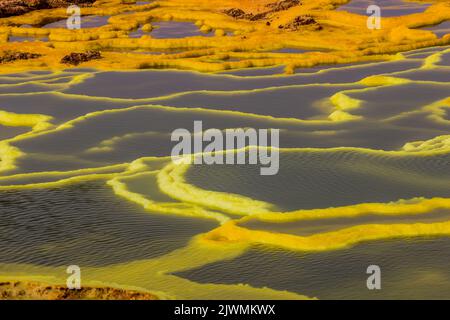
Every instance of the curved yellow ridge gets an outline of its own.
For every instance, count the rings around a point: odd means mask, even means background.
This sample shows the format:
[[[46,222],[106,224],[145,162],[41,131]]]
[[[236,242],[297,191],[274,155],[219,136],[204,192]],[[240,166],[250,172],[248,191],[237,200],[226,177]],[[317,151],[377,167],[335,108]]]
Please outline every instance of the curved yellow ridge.
[[[70,32],[62,29],[18,28],[13,25],[41,23],[48,12],[36,11],[28,15],[0,20],[0,43],[10,36],[48,35],[51,42],[2,43],[2,49],[34,52],[43,54],[42,58],[2,65],[1,74],[23,70],[50,69],[67,83],[54,84],[44,76],[29,77],[2,88],[38,85],[45,90],[64,90],[91,77],[92,73],[65,76],[60,70],[67,67],[58,63],[62,56],[74,50],[101,49],[104,59],[86,63],[82,66],[106,70],[158,68],[188,69],[206,72],[216,72],[252,67],[286,66],[285,73],[292,73],[299,67],[364,61],[371,62],[380,60],[395,61],[406,60],[401,51],[450,44],[450,35],[437,39],[431,32],[414,29],[450,20],[450,6],[446,3],[435,3],[423,13],[384,19],[382,31],[366,32],[366,17],[332,10],[339,4],[347,1],[325,0],[321,1],[305,0],[303,6],[283,12],[270,27],[260,22],[237,21],[218,12],[225,8],[243,5],[249,10],[255,9],[247,1],[179,0],[158,1],[142,7],[123,4],[118,0],[106,0],[85,10],[83,14],[110,15],[109,24],[103,27]],[[134,286],[157,291],[166,297],[189,298],[259,297],[264,298],[305,298],[292,293],[241,285],[198,284],[170,274],[242,255],[253,244],[263,244],[298,251],[321,251],[347,248],[361,242],[400,237],[435,236],[450,236],[450,222],[359,225],[305,237],[273,232],[246,229],[238,224],[255,219],[274,223],[344,217],[360,217],[371,214],[390,216],[399,215],[425,215],[435,210],[450,210],[450,198],[417,198],[385,203],[366,203],[333,208],[278,212],[274,205],[239,195],[205,190],[186,182],[187,165],[175,166],[168,157],[137,159],[130,163],[61,172],[14,173],[18,159],[27,153],[12,145],[15,142],[70,128],[87,119],[104,114],[139,108],[152,108],[168,111],[197,111],[269,120],[289,124],[328,124],[334,121],[364,120],[353,115],[351,111],[362,107],[365,102],[349,97],[349,90],[335,94],[330,100],[334,107],[327,120],[284,119],[232,111],[158,106],[142,106],[94,112],[59,125],[53,125],[51,116],[36,114],[20,115],[0,110],[0,125],[30,127],[30,132],[0,142],[0,172],[10,174],[0,177],[0,190],[51,187],[91,180],[105,181],[117,195],[134,202],[151,212],[212,219],[220,223],[218,228],[194,238],[186,247],[158,258],[83,270],[85,280]],[[230,29],[232,36],[194,37],[183,39],[153,39],[150,34],[139,39],[129,39],[128,34],[137,24],[149,23],[158,20],[195,21],[202,30]],[[283,152],[325,152],[350,149],[370,155],[386,154],[393,157],[411,156],[424,157],[449,153],[450,139],[445,135],[428,140],[407,143],[400,151],[382,151],[358,148],[302,149],[279,150]],[[286,23],[299,14],[312,14],[325,28],[320,34],[309,30],[293,33],[276,30],[278,23]],[[158,201],[147,195],[132,191],[128,184],[134,179],[148,174],[157,175],[157,189],[175,201],[171,202]],[[372,87],[434,82],[406,80],[395,74],[368,77],[356,83],[368,87],[354,91],[368,90]],[[62,275],[60,281],[66,277],[65,271],[50,267],[1,265],[2,274]],[[435,123],[446,124],[444,109],[450,105],[449,100],[445,99],[423,107]],[[438,65],[446,50],[430,55],[419,69],[449,69]],[[165,50],[177,48],[185,52],[155,56],[118,51],[151,50]],[[281,48],[296,48],[313,50],[302,54],[284,54],[269,52]],[[12,185],[24,179],[36,179],[47,178],[54,181]],[[51,10],[55,18],[65,19],[64,9]],[[125,99],[94,98],[121,102]],[[163,98],[179,96],[187,93],[177,93]]]
[[[250,214],[262,212],[268,212],[272,205],[268,203],[251,199],[243,196],[232,194],[211,191],[202,189],[186,183],[184,176],[190,166],[189,164],[180,164],[170,163],[158,173],[158,185],[161,191],[173,198],[180,201],[199,205],[216,210],[232,214]]]
[[[13,170],[16,168],[15,160],[24,155],[24,153],[17,148],[10,145],[10,142],[14,141],[20,137],[26,137],[34,133],[45,131],[53,126],[50,122],[53,117],[37,114],[17,114],[0,110],[0,125],[9,126],[18,126],[31,127],[30,131],[23,134],[7,140],[0,141],[0,173],[3,172]]]
[[[201,218],[213,219],[221,223],[224,223],[230,219],[221,213],[207,210],[199,206],[188,204],[190,203],[168,203],[156,202],[141,194],[128,190],[126,183],[127,179],[133,178],[143,174],[148,174],[149,172],[139,173],[124,177],[115,177],[107,182],[113,189],[116,195],[120,196],[128,200],[138,204],[147,210],[160,213],[180,215]]]
[[[450,222],[429,223],[395,224],[380,224],[362,225],[341,229],[337,231],[322,233],[306,237],[298,236],[287,234],[245,229],[245,228],[237,226],[236,221],[231,221],[202,236],[204,241],[216,241],[224,244],[238,242],[269,245],[279,247],[290,250],[311,252],[344,249],[363,242],[378,240],[409,237],[432,236],[450,236]]]

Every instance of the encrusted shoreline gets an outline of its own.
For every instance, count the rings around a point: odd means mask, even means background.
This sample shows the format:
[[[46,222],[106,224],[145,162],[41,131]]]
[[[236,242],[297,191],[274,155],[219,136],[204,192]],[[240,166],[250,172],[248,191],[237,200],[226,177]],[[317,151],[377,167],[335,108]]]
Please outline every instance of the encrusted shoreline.
[[[66,7],[72,4],[83,6],[88,6],[95,2],[96,0],[37,0],[0,0],[0,18],[22,15],[35,10],[48,9],[52,9],[57,8]]]
[[[156,295],[150,293],[109,287],[96,287],[90,286],[79,289],[69,289],[65,286],[59,285],[53,285],[40,282],[26,281],[4,281],[0,283],[0,300],[25,300],[29,299],[50,300],[160,300]]]
[[[323,6],[312,0],[262,0],[255,2],[250,0],[223,2],[216,0],[206,2],[199,0],[185,0],[181,6],[176,0],[156,1],[137,6],[135,0],[104,0],[95,2],[91,0],[66,1],[53,0],[61,7],[44,10],[34,10],[26,14],[0,18],[0,42],[4,52],[28,52],[41,55],[35,59],[18,59],[2,64],[1,73],[19,72],[25,70],[60,70],[67,67],[66,61],[80,63],[84,67],[102,70],[133,69],[177,69],[213,73],[248,68],[285,66],[284,74],[293,74],[297,68],[306,68],[327,64],[342,64],[372,61],[389,61],[401,59],[399,52],[434,46],[450,45],[450,34],[439,37],[432,32],[420,28],[438,24],[450,19],[450,4],[434,0],[432,5],[423,12],[416,14],[383,18],[383,27],[379,30],[367,30],[367,16],[334,10],[344,1],[336,0],[323,0]],[[63,28],[42,28],[50,20],[67,20],[67,13],[63,7],[72,2],[89,5],[81,9],[81,15],[108,17],[107,22],[98,26],[71,30]],[[148,26],[155,22],[171,22],[193,22],[203,34],[178,38],[155,38]],[[101,59],[86,59],[82,56],[64,59],[74,53],[84,53],[92,51],[101,52]],[[282,48],[304,50],[295,54],[278,52]],[[0,4],[8,2],[23,3],[23,0],[0,0]],[[138,30],[143,32],[137,37],[131,35]]]

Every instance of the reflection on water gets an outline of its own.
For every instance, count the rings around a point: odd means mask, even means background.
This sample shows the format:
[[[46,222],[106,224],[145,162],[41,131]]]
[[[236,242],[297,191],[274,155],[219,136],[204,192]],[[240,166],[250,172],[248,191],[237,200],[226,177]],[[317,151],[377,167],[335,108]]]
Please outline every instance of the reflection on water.
[[[369,76],[419,68],[423,62],[419,60],[404,60],[363,65],[359,65],[351,68],[334,68],[323,73],[316,73],[305,75],[300,74],[296,75],[279,77],[248,77],[237,78],[222,74],[214,76],[185,71],[161,71],[157,70],[132,72],[100,72],[95,74],[81,83],[76,83],[63,92],[67,93],[119,98],[144,98],[157,97],[186,91],[205,90],[227,91],[238,90],[248,90],[272,87],[318,83],[345,83],[357,81]],[[113,85],[115,90],[110,90]],[[419,71],[414,70],[413,74]],[[437,72],[433,69],[432,73]]]
[[[245,69],[221,72],[220,74],[225,74],[239,76],[243,77],[260,76],[267,76],[281,74],[284,72],[285,66],[277,66],[279,67],[258,68]]]
[[[13,138],[13,137],[26,132],[28,131],[28,129],[23,127],[5,127],[1,125],[0,126],[0,140],[8,139],[9,138]]]
[[[383,241],[360,244],[350,249],[316,253],[285,252],[267,248],[258,247],[233,260],[214,263],[197,269],[176,273],[178,275],[195,282],[225,284],[249,283],[253,286],[260,287],[266,286],[272,288],[296,292],[323,299],[450,299],[450,238],[428,239],[411,239]],[[366,283],[368,276],[366,270],[369,265],[378,265],[381,269],[382,290],[367,290]]]
[[[136,205],[116,197],[108,187],[100,183],[74,185],[61,188],[14,191],[0,191],[0,238],[1,263],[24,263],[56,266],[76,264],[82,266],[100,266],[160,256],[185,245],[193,235],[207,231],[215,227],[213,222],[153,214]]]
[[[202,33],[199,29],[194,23],[190,22],[166,21],[160,22],[155,22],[151,25],[155,28],[150,32],[143,32],[142,27],[135,31],[130,33],[128,37],[134,38],[138,38],[144,35],[149,35],[153,38],[159,39],[176,38],[182,38],[194,36],[212,36],[215,34],[213,32],[207,33]]]
[[[92,15],[90,16],[81,16],[81,28],[94,28],[103,26],[107,24],[108,22],[109,16],[98,16]],[[62,19],[64,20],[61,20],[44,25],[42,28],[67,28],[67,19]]]
[[[187,94],[180,97],[156,100],[157,103],[179,107],[183,107],[194,108],[200,106],[207,106],[212,109],[221,110],[230,110],[262,115],[272,116],[281,118],[316,119],[321,116],[326,117],[320,109],[315,107],[315,103],[338,92],[350,89],[356,89],[362,87],[353,85],[320,86],[310,85],[310,86],[290,88],[288,87],[264,91],[256,91],[241,92],[231,95],[227,93],[218,93],[212,94],[201,92]]]
[[[351,0],[350,2],[342,6],[339,6],[337,10],[349,12],[362,15],[366,15],[367,8],[371,5],[378,5],[381,9],[381,16],[384,17],[399,16],[423,12],[430,4],[400,0]]]
[[[8,41],[11,42],[23,42],[30,41],[28,42],[37,41],[47,42],[49,41],[48,37],[40,37],[22,36],[9,36]]]
[[[448,165],[450,158],[450,154],[424,158],[412,156],[391,157],[387,154],[374,155],[353,151],[334,151],[327,152],[317,151],[305,151],[280,153],[280,170],[278,174],[272,177],[263,176],[259,175],[259,167],[250,165],[231,165],[227,166],[213,165],[199,165],[192,167],[187,174],[187,181],[208,190],[240,194],[256,199],[275,204],[286,211],[291,210],[336,207],[362,203],[384,203],[401,199],[409,199],[422,196],[427,198],[440,197],[450,197],[450,173]]]
[[[206,246],[194,236],[217,227],[217,222],[203,220],[205,212],[213,211],[217,220],[235,219],[240,210],[224,213],[229,196],[212,192],[227,192],[264,201],[268,209],[285,210],[323,208],[322,213],[331,212],[326,208],[371,202],[386,202],[417,197],[450,197],[449,151],[445,139],[432,140],[449,134],[448,91],[449,47],[434,47],[405,53],[405,60],[347,65],[319,66],[292,75],[260,76],[266,73],[281,73],[282,68],[242,70],[233,74],[205,74],[187,71],[159,70],[108,72],[76,67],[60,72],[27,72],[0,76],[0,103],[2,111],[24,115],[47,115],[53,129],[24,137],[9,144],[23,153],[19,158],[1,141],[0,156],[12,159],[17,168],[0,172],[0,262],[58,266],[72,264],[107,267],[97,270],[104,280],[166,290],[179,293],[187,282],[180,278],[164,275],[164,271],[184,270],[181,276],[203,283],[241,283],[291,291],[321,298],[383,298],[448,297],[448,239],[412,239],[367,243],[341,250],[317,253],[287,252],[270,248],[255,248],[237,258],[245,246],[228,247],[226,231],[214,246]],[[194,120],[203,120],[203,128],[279,128],[281,148],[302,148],[281,151],[279,175],[272,177],[260,176],[259,166],[193,166],[185,175],[161,171],[170,161],[160,158],[171,154],[171,131],[181,128],[192,130]],[[404,216],[383,216],[371,206],[371,211],[356,218],[333,218],[277,224],[250,222],[240,227],[305,236],[365,224],[368,231],[376,224],[410,224],[413,231],[419,222],[432,229],[437,221],[448,221],[449,211],[435,209],[416,216],[406,211]],[[212,289],[217,297],[236,292],[236,298],[249,296],[248,287],[204,287],[190,281],[189,297],[208,296]],[[34,117],[26,117],[22,127],[15,127],[16,115],[0,118],[0,140],[32,130]],[[366,267],[377,263],[382,267],[383,291],[375,292],[366,290]],[[64,182],[64,186],[47,188],[30,184],[56,181],[82,175],[97,183]],[[253,214],[254,202],[244,198],[242,214]],[[126,263],[117,278],[110,264]],[[217,252],[236,259],[221,262]],[[441,59],[434,59],[424,60],[431,54],[439,54]],[[211,192],[202,193],[183,182]],[[423,146],[437,150],[417,152]],[[109,186],[105,182],[100,174],[108,174]],[[180,212],[197,218],[177,216]],[[88,168],[89,172],[71,171]],[[26,189],[12,190],[26,184]]]
[[[450,21],[446,21],[434,26],[422,28],[424,30],[429,30],[433,32],[436,36],[441,37],[442,37],[447,34],[450,34]]]
[[[273,223],[257,220],[251,220],[242,223],[239,225],[249,229],[258,230],[264,230],[272,232],[276,232],[285,233],[302,236],[308,236],[325,232],[337,231],[338,230],[359,225],[376,224],[394,224],[417,223],[430,223],[446,221],[450,220],[450,211],[446,210],[439,210],[423,215],[403,215],[399,216],[393,215],[388,215],[372,214],[356,217],[325,218],[314,220],[303,220],[294,222],[280,223]]]

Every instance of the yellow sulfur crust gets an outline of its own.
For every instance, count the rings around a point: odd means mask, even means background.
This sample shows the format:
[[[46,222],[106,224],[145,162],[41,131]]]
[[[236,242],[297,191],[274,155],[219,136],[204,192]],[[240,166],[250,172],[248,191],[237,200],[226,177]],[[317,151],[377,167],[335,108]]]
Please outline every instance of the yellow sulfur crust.
[[[418,27],[432,25],[450,19],[450,5],[444,1],[437,1],[423,13],[397,17],[383,18],[382,30],[367,30],[366,17],[333,9],[345,1],[327,0],[304,0],[301,5],[269,15],[266,20],[250,21],[230,17],[222,12],[226,9],[236,7],[243,8],[249,12],[260,12],[268,1],[228,1],[176,0],[156,1],[146,5],[123,4],[120,0],[102,0],[95,3],[92,7],[82,8],[82,15],[102,15],[110,17],[107,25],[79,30],[28,28],[19,27],[24,24],[38,26],[49,21],[68,18],[64,9],[40,10],[21,16],[0,19],[0,41],[5,42],[7,35],[18,36],[49,37],[49,42],[10,42],[1,44],[3,50],[31,51],[43,55],[38,59],[5,64],[1,69],[2,73],[24,70],[41,69],[56,70],[66,68],[60,61],[63,56],[73,51],[96,49],[102,51],[103,59],[84,63],[84,66],[107,70],[125,69],[172,68],[212,72],[253,67],[264,67],[284,65],[286,73],[292,73],[296,68],[313,66],[321,64],[333,64],[375,60],[394,60],[399,58],[395,53],[424,47],[450,44],[450,35],[438,39],[431,31],[417,29]],[[151,37],[151,32],[137,39],[127,37],[129,32],[141,26],[150,31],[149,22],[167,20],[195,22],[203,32],[216,32],[214,37],[197,36],[179,39],[156,39]],[[287,23],[299,15],[311,15],[321,24],[322,30],[301,29],[297,31],[279,30],[278,25]],[[276,53],[271,51],[281,48],[298,48],[311,50],[302,54]],[[150,55],[136,54],[135,50],[154,51],[166,51],[172,49],[183,52],[161,55]],[[265,24],[271,20],[270,26]],[[225,31],[230,35],[224,36]]]

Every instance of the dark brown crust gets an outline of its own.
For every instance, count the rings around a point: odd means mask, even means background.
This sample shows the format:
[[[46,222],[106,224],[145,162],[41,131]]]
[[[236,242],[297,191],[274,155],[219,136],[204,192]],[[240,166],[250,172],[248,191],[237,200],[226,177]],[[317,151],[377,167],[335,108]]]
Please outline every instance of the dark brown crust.
[[[88,299],[99,300],[158,300],[158,297],[150,293],[107,287],[84,287],[78,290],[71,290],[64,286],[57,285],[53,285],[37,282],[11,281],[7,281],[5,282],[0,282],[0,299],[16,300],[25,299],[54,300],[84,300]]]
[[[292,31],[296,31],[300,30],[303,26],[308,26],[315,30],[320,30],[323,28],[322,27],[312,16],[308,15],[300,15],[302,16],[297,16],[295,19],[288,23],[283,25],[278,25],[279,29],[283,29]]]
[[[39,54],[27,52],[17,52],[7,51],[0,55],[0,64],[5,63],[13,62],[17,60],[24,60],[35,59],[41,57],[41,55]]]
[[[70,1],[62,0],[0,0],[0,18],[21,15],[35,10],[57,8],[62,7],[66,7],[72,4],[79,5],[83,6],[90,5],[97,0],[68,0]]]
[[[241,9],[237,8],[233,8],[225,10],[224,13],[236,19],[243,19],[252,21],[256,21],[264,19],[270,14],[276,12],[287,10],[295,6],[301,5],[300,0],[279,0],[279,1],[269,4],[266,6],[269,10],[258,14],[246,13]]]
[[[78,65],[81,63],[96,59],[101,59],[102,57],[100,52],[98,51],[88,51],[84,53],[78,53],[74,52],[67,55],[62,58],[61,63],[63,64]]]

